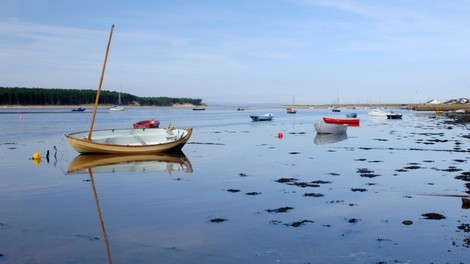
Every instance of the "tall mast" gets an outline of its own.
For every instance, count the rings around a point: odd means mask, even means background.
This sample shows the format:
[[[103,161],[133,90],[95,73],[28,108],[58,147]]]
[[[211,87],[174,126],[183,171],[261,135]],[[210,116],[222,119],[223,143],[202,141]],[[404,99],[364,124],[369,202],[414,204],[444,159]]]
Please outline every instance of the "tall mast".
[[[91,124],[90,123],[90,128],[88,136],[88,140],[90,141],[91,139],[94,123],[98,105],[99,98],[101,90],[103,80],[106,66],[107,59],[112,37],[113,32],[114,28],[114,24],[113,24],[110,31],[110,34],[107,47],[104,61],[102,69],[101,76],[95,101]]]

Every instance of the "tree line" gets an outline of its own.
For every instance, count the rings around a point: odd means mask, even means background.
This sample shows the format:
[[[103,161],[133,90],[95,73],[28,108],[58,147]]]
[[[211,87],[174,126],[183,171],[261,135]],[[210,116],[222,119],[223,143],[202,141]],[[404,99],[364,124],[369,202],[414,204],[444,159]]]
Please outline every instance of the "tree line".
[[[0,105],[74,105],[79,105],[94,104],[97,91],[89,89],[76,90],[74,89],[55,89],[35,88],[13,87],[0,87]],[[140,97],[126,93],[121,93],[121,105],[128,105],[153,106],[171,106],[175,104],[185,104],[202,105],[202,99],[181,98],[159,97]],[[117,104],[119,95],[119,92],[103,90],[100,92],[99,104]]]

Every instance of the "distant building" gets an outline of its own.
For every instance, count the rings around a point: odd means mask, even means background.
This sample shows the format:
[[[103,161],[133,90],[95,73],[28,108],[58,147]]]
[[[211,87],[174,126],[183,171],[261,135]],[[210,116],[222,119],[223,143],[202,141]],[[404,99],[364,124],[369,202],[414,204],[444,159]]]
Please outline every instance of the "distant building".
[[[445,102],[445,104],[466,104],[470,103],[470,100],[467,98],[461,98],[457,99],[452,99]]]
[[[425,103],[426,104],[432,105],[439,104],[440,104],[440,102],[434,99],[435,100],[431,100]]]

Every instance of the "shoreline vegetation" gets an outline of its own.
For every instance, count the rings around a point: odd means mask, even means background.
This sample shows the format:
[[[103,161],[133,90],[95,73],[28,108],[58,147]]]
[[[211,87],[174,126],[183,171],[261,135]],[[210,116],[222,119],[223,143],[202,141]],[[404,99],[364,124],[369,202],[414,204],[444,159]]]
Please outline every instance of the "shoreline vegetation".
[[[93,108],[96,94],[96,90],[89,89],[85,90],[70,89],[9,87],[0,87],[0,109],[5,108],[11,109],[16,108],[75,108],[80,107],[89,108]],[[127,93],[103,90],[100,95],[100,100],[98,108],[109,108],[116,104],[119,95],[121,95],[122,105],[128,108],[167,107],[183,108],[210,107],[208,104],[202,103],[202,99],[161,97],[140,97]],[[470,103],[464,104],[460,103],[450,104],[445,103],[439,104],[410,104],[403,103],[399,104],[341,104],[339,107],[346,109],[365,109],[380,108],[403,109],[419,111],[452,111],[461,110],[470,111]],[[252,105],[248,104],[244,105],[218,105],[219,107],[244,109],[247,108],[287,108],[293,106],[288,104],[271,105]],[[330,104],[322,104],[300,105],[298,104],[294,106],[298,109],[326,109],[333,106]]]
[[[57,106],[61,107],[89,105],[94,105],[97,91],[90,89],[85,90],[71,89],[58,89],[11,87],[0,87],[0,106]],[[122,105],[127,107],[132,106],[161,106],[188,105],[203,106],[202,99],[184,98],[158,97],[141,97],[126,93],[103,90],[100,92],[99,105],[114,105],[118,103],[118,98]]]
[[[470,104],[450,104],[426,105],[404,104],[368,104],[352,105],[346,104],[339,106],[344,109],[371,109],[375,108],[394,109],[399,109],[419,111],[450,111],[463,110],[470,111]],[[88,108],[93,108],[94,104],[79,104],[75,105],[0,105],[0,109],[31,108],[62,108],[71,109],[79,107]],[[210,109],[211,105],[203,104],[198,105],[189,103],[183,104],[176,104],[178,103],[170,105],[124,105],[128,108],[191,108],[203,106]],[[217,107],[225,108],[244,109],[249,109],[270,108],[274,109],[291,107],[291,105],[252,105],[246,104],[248,105],[218,105]],[[328,104],[321,104],[319,105],[295,105],[296,109],[327,109],[332,107]],[[99,103],[98,108],[109,108],[113,106],[113,104],[103,104]]]

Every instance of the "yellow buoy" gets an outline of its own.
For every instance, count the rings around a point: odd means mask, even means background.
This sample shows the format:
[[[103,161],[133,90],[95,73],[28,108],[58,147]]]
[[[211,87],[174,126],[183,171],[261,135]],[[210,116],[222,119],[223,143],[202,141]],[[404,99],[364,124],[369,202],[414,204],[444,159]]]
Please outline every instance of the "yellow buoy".
[[[41,153],[37,152],[33,154],[33,160],[40,160],[41,158]]]

